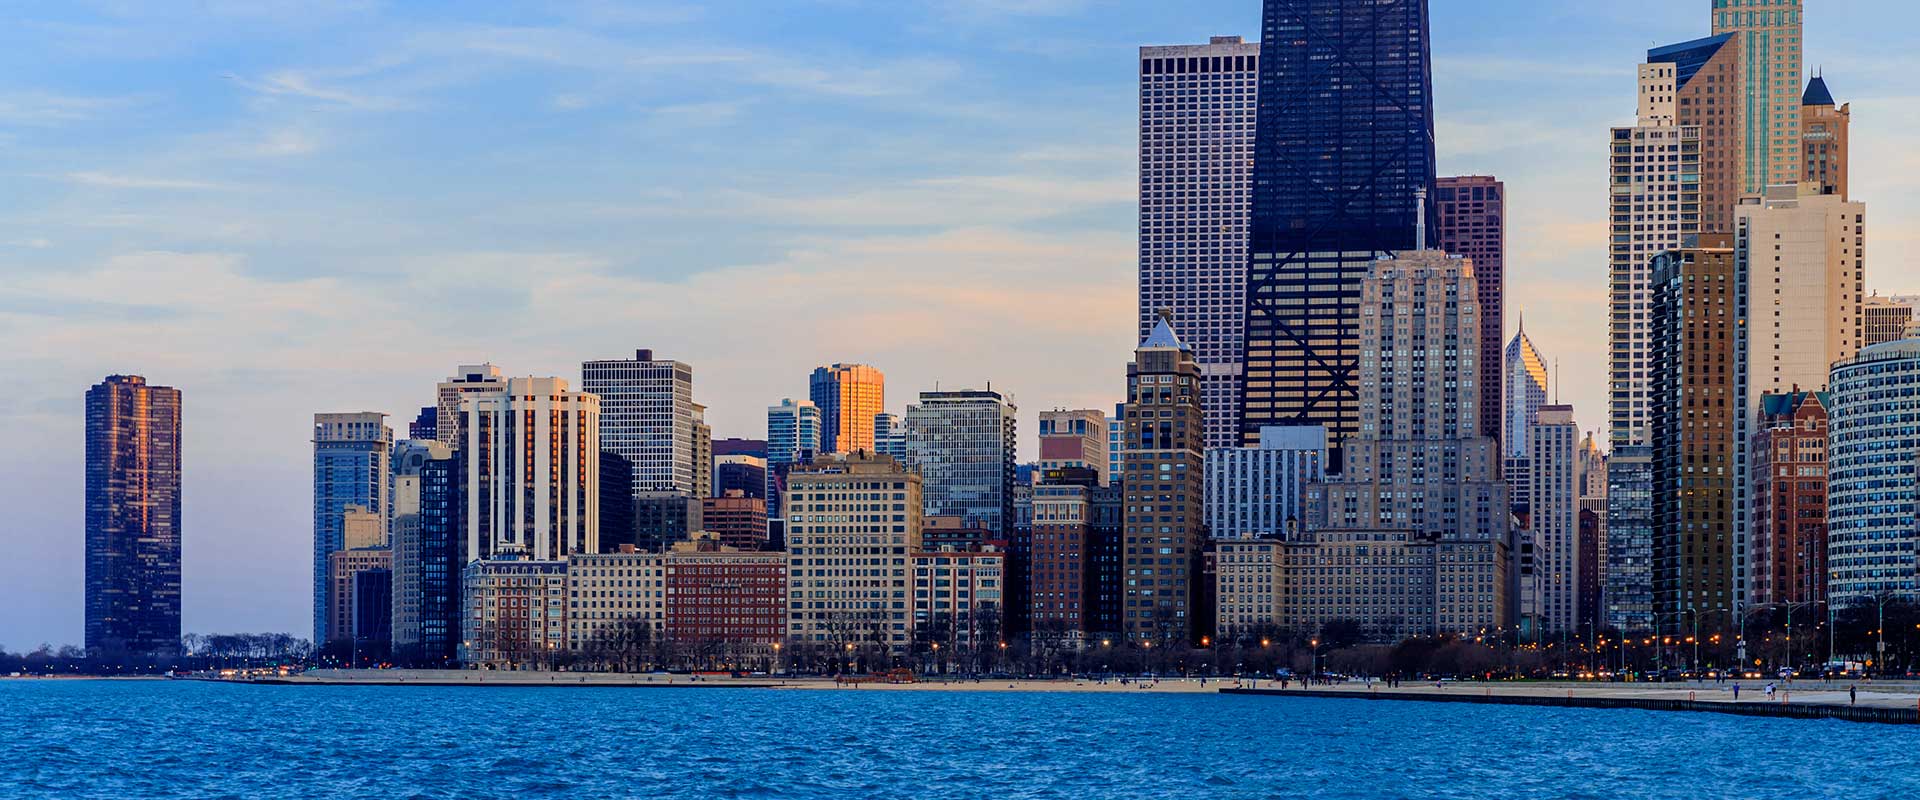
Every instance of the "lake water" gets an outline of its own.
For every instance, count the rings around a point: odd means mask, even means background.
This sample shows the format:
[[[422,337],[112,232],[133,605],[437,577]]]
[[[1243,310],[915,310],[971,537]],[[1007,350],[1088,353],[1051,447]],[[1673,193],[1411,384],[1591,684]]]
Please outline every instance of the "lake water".
[[[1302,798],[1912,798],[1920,795],[1920,727],[1652,712],[1194,695],[1026,694],[583,688],[285,687],[174,682],[0,681],[0,798],[576,797],[591,798]]]

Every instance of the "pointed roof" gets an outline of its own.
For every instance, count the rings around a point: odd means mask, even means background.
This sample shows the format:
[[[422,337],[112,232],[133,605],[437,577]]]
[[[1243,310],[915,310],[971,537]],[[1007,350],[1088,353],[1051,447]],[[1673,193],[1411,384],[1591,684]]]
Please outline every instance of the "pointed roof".
[[[1192,349],[1180,341],[1170,325],[1171,313],[1166,311],[1162,311],[1156,324],[1149,336],[1140,344],[1138,349],[1173,349],[1185,351]]]
[[[1803,95],[1802,106],[1834,106],[1836,103],[1822,76],[1815,76],[1809,83]]]

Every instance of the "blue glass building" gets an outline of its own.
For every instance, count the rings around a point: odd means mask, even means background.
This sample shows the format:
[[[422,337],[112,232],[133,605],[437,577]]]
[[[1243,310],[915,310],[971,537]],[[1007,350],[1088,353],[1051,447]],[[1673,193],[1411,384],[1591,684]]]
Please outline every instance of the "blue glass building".
[[[1436,179],[1428,5],[1426,0],[1265,0],[1251,206],[1244,387],[1241,398],[1241,433],[1246,445],[1258,444],[1261,427],[1323,425],[1333,446],[1357,432],[1360,297],[1362,280],[1376,258],[1417,247],[1421,205],[1415,193],[1424,192],[1426,241],[1438,243],[1433,189]]]
[[[329,631],[328,608],[332,587],[328,577],[328,559],[333,552],[344,548],[344,515],[348,506],[358,506],[390,519],[391,457],[394,437],[382,413],[364,412],[314,415],[314,518],[313,625],[315,647],[324,645],[336,632]]]

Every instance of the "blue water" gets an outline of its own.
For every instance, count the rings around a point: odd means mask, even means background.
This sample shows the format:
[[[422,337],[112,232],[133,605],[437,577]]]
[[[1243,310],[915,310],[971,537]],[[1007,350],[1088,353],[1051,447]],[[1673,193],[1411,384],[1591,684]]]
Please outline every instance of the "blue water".
[[[587,798],[1301,798],[1912,798],[1920,795],[1920,728],[1651,712],[1195,695],[1103,695],[582,688],[280,687],[174,682],[0,681],[0,798],[578,797]]]

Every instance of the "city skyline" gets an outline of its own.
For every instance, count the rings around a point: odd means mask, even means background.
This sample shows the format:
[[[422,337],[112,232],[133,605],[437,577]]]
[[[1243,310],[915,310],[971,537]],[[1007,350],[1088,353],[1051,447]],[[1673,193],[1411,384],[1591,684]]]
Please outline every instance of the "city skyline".
[[[25,280],[0,292],[8,368],[43,376],[0,411],[7,498],[27,510],[5,538],[27,554],[0,577],[30,599],[21,620],[0,628],[0,644],[78,641],[77,546],[59,531],[79,531],[76,390],[109,372],[135,372],[189,392],[186,629],[297,629],[310,608],[296,592],[307,532],[306,422],[315,410],[366,408],[409,419],[450,365],[492,360],[510,375],[552,374],[574,381],[579,360],[653,344],[698,367],[716,436],[761,436],[765,406],[802,391],[799,369],[840,360],[872,363],[896,378],[895,413],[919,390],[994,383],[1026,406],[1022,423],[1051,407],[1105,408],[1124,391],[1112,375],[1131,347],[1134,87],[1136,46],[1205,42],[1210,35],[1257,36],[1258,4],[1242,0],[1190,9],[1184,20],[1136,5],[1073,48],[1006,45],[981,57],[967,37],[1058,30],[1088,21],[1088,4],[1042,4],[1058,13],[1008,19],[1004,3],[966,3],[941,51],[1026,64],[1037,48],[1068,66],[1054,91],[1098,87],[1100,101],[1058,113],[1098,132],[1092,143],[1004,113],[971,122],[1030,145],[1016,170],[962,158],[858,176],[879,186],[840,205],[748,194],[730,213],[764,221],[809,206],[798,228],[716,255],[690,278],[666,266],[690,255],[666,247],[658,276],[605,255],[623,248],[599,228],[634,225],[602,208],[497,234],[501,252],[435,251],[391,226],[354,218],[357,245],[339,245],[324,224],[275,246],[291,222],[259,213],[227,214],[230,205],[315,181],[329,190],[317,216],[334,217],[364,186],[330,183],[315,172],[333,159],[399,136],[406,122],[351,135],[339,128],[355,118],[433,117],[479,103],[456,87],[514,85],[514,69],[491,62],[479,77],[432,75],[426,58],[358,71],[333,64],[324,47],[289,53],[293,66],[257,52],[225,59],[214,33],[211,53],[149,53],[175,70],[201,69],[229,103],[225,136],[260,136],[253,162],[202,164],[182,149],[210,133],[187,131],[110,159],[56,133],[165,110],[166,98],[111,102],[85,92],[103,77],[82,72],[73,85],[0,84],[0,117],[21,123],[0,145],[45,168],[21,179],[59,188],[45,204],[23,199],[0,225],[0,262],[25,267]],[[1543,19],[1615,12],[1619,46],[1513,82],[1515,50],[1490,62],[1473,51],[1464,29],[1490,21],[1441,7],[1434,16],[1441,174],[1493,174],[1507,182],[1512,202],[1508,316],[1545,303],[1556,323],[1530,332],[1566,363],[1601,363],[1604,313],[1604,211],[1596,202],[1604,127],[1631,123],[1634,52],[1704,34],[1703,6],[1605,12],[1543,11]],[[1809,73],[1820,63],[1836,95],[1860,107],[1854,158],[1891,167],[1855,173],[1853,196],[1874,203],[1877,228],[1868,287],[1892,295],[1912,286],[1909,177],[1920,164],[1888,147],[1917,103],[1884,95],[1899,71],[1832,60],[1839,20],[1854,18],[1856,51],[1875,54],[1874,28],[1858,24],[1864,5],[1823,8],[1809,19]],[[922,100],[952,76],[859,66],[796,86],[790,74],[738,78],[767,92],[820,92],[839,102],[885,107]],[[1591,87],[1587,105],[1541,128],[1475,122],[1473,87],[1500,86],[1515,105],[1543,96],[1540,80]],[[522,67],[553,63],[526,55],[567,26],[502,26],[475,31],[463,50]],[[526,314],[467,333],[436,317],[404,322],[412,300]],[[1568,376],[1564,393],[1589,431],[1599,425],[1603,376],[1591,368]],[[816,327],[816,338],[796,343],[763,328],[715,329],[745,312]],[[588,202],[629,196],[562,170],[541,189]],[[1083,307],[1059,303],[1051,293],[1056,261],[1097,288]],[[425,228],[492,218],[456,203],[400,216]],[[295,41],[364,26],[345,11],[276,34]],[[662,55],[673,64],[727,66],[769,57],[723,50]],[[884,292],[875,307],[836,322],[834,296]],[[538,165],[566,158],[574,143],[534,133]],[[358,252],[397,237],[405,255],[349,268]],[[413,192],[460,180],[425,163],[407,182]],[[1483,47],[1521,32],[1497,26],[1475,34]],[[69,25],[47,45],[87,50]],[[1550,169],[1525,157],[1545,149],[1570,155]],[[755,109],[738,109],[719,126],[738,134]],[[959,202],[959,221],[933,223],[932,209]],[[705,108],[666,114],[683,129]],[[910,256],[924,272],[882,272]],[[395,293],[383,298],[372,287],[395,276]],[[578,102],[554,95],[548,114]],[[1034,436],[1021,439],[1022,460],[1031,460]],[[103,300],[109,286],[138,300]],[[580,313],[537,318],[576,303]],[[914,28],[908,12],[886,22]],[[805,317],[779,316],[797,301]],[[620,45],[614,33],[587,40]]]

